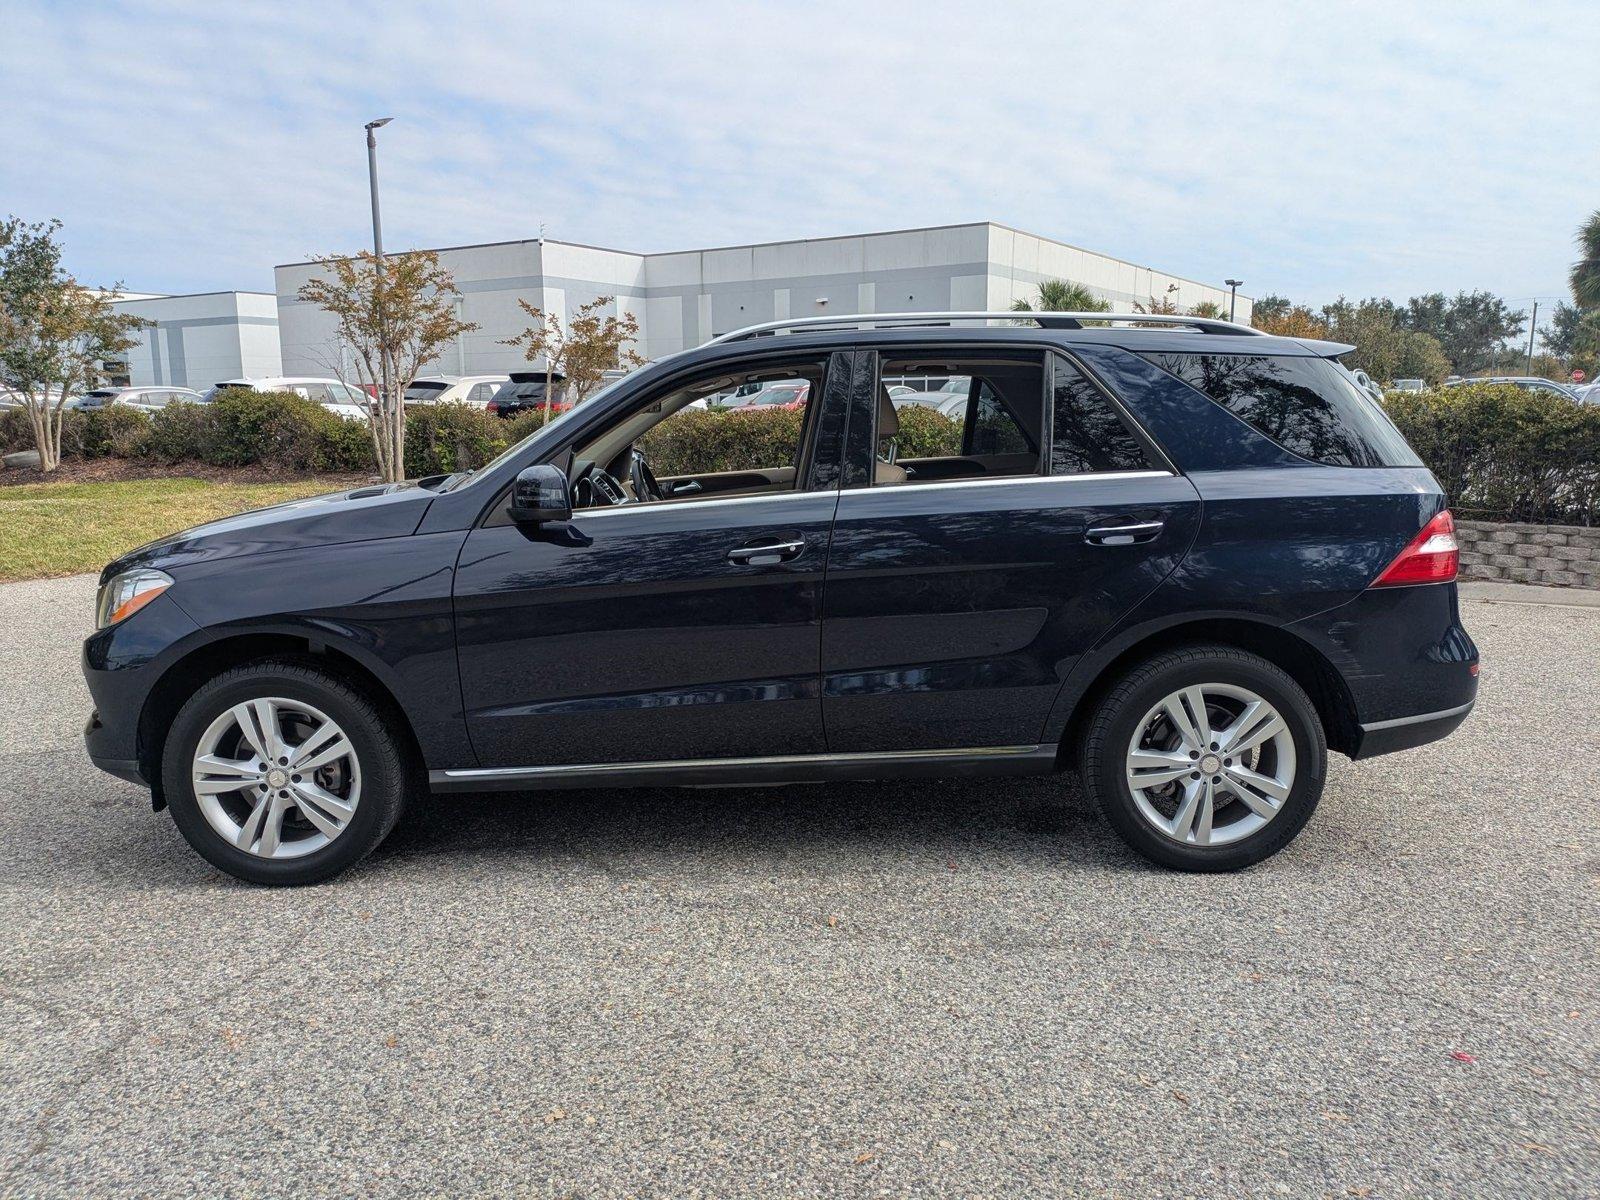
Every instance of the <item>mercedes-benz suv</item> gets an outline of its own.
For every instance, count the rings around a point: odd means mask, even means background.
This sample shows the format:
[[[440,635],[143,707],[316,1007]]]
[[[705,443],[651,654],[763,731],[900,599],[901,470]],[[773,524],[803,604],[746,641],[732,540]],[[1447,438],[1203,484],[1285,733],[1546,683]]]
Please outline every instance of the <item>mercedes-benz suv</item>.
[[[346,491],[221,520],[131,552],[106,567],[84,665],[95,706],[86,741],[98,766],[150,789],[200,855],[246,881],[295,885],[328,879],[374,849],[416,794],[461,790],[781,783],[908,776],[1002,776],[1074,771],[1127,843],[1154,862],[1199,872],[1238,868],[1265,859],[1293,839],[1318,805],[1329,749],[1360,759],[1448,735],[1474,705],[1479,654],[1459,619],[1452,520],[1440,488],[1375,402],[1337,362],[1350,346],[1275,337],[1207,318],[1005,313],[805,319],[740,330],[632,373],[473,473]],[[712,411],[695,401],[751,384],[803,386],[804,406],[755,414]],[[948,411],[896,400],[883,379],[958,379],[964,396]]]

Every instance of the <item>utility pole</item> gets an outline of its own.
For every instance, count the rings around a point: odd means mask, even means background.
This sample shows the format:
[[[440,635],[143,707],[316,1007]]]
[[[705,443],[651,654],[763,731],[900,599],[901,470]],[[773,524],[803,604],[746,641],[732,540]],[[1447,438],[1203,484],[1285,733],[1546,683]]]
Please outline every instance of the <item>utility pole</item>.
[[[1230,322],[1235,321],[1236,301],[1236,296],[1237,288],[1242,285],[1244,281],[1229,278],[1224,281],[1230,288],[1230,294],[1229,317]]]
[[[365,124],[369,172],[369,184],[373,231],[373,240],[375,263],[375,300],[381,329],[382,323],[381,291],[384,272],[384,255],[382,241],[377,169],[375,130],[389,123],[394,118],[386,117]],[[390,364],[386,347],[380,342],[379,350],[381,378],[379,404],[386,403],[390,390]]]
[[[1533,303],[1527,354],[1525,369],[1525,374],[1531,376],[1531,362],[1533,354],[1535,332],[1537,323],[1538,301],[1534,299]]]

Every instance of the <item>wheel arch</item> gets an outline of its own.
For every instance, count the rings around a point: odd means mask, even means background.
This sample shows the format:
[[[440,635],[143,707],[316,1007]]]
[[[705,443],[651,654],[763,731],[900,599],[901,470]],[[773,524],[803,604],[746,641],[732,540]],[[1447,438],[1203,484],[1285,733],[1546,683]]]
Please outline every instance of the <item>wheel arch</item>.
[[[1308,695],[1319,716],[1329,748],[1348,755],[1356,751],[1360,736],[1353,697],[1337,669],[1316,647],[1284,627],[1256,619],[1234,616],[1207,616],[1131,632],[1094,652],[1094,661],[1067,681],[1045,734],[1058,740],[1058,767],[1074,765],[1083,728],[1102,697],[1133,665],[1158,653],[1183,645],[1222,644],[1259,655],[1288,673]]]
[[[419,770],[423,761],[420,742],[412,723],[388,682],[356,653],[308,635],[283,632],[242,632],[209,640],[193,648],[168,666],[146,697],[138,722],[136,747],[141,774],[150,783],[154,808],[166,807],[161,783],[166,731],[187,699],[205,682],[226,670],[269,659],[294,659],[336,674],[360,690],[382,711],[399,735],[404,753]]]

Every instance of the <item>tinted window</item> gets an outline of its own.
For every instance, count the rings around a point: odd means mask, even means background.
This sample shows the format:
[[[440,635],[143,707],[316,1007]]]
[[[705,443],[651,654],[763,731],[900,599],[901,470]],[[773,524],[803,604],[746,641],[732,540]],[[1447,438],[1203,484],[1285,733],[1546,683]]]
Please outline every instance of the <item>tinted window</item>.
[[[1051,471],[1052,475],[1145,470],[1153,466],[1141,445],[1110,401],[1070,361],[1058,356],[1052,356],[1053,424],[1051,442]]]
[[[1016,417],[1003,401],[988,379],[979,379],[976,390],[976,415],[973,420],[970,453],[974,455],[1031,454],[1034,449]]]
[[[405,389],[403,398],[406,403],[434,401],[451,386],[447,383],[435,381],[414,381]]]
[[[880,463],[897,468],[904,459],[908,483],[1039,474],[1040,448],[1045,439],[1045,355],[1018,355],[978,359],[888,359],[881,365],[880,380],[907,379],[922,385],[916,390],[891,391],[886,383],[882,390],[893,407],[898,428],[890,435],[879,434],[877,450]],[[880,482],[899,482],[895,471],[879,470]]]
[[[1333,363],[1318,358],[1148,353],[1143,356],[1206,395],[1292,453],[1319,463],[1348,466],[1420,466],[1420,461],[1376,403],[1352,384]]]

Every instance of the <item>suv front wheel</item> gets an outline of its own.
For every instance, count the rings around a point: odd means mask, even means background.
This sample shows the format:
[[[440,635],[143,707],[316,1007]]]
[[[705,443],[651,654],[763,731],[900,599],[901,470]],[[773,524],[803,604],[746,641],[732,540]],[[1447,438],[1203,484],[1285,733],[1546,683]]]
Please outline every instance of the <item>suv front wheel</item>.
[[[1083,783],[1122,837],[1138,852],[1157,863],[1188,871],[1224,871],[1250,866],[1274,854],[1295,837],[1314,811],[1324,784],[1327,748],[1320,718],[1303,689],[1285,672],[1261,657],[1227,646],[1192,646],[1160,653],[1133,669],[1100,701],[1087,726],[1080,761]]]
[[[195,850],[217,867],[247,882],[278,885],[308,885],[329,879],[363,858],[389,834],[403,809],[408,779],[403,752],[379,711],[344,680],[317,667],[290,660],[269,660],[230,670],[207,682],[183,707],[172,724],[163,755],[163,785],[176,824]]]

